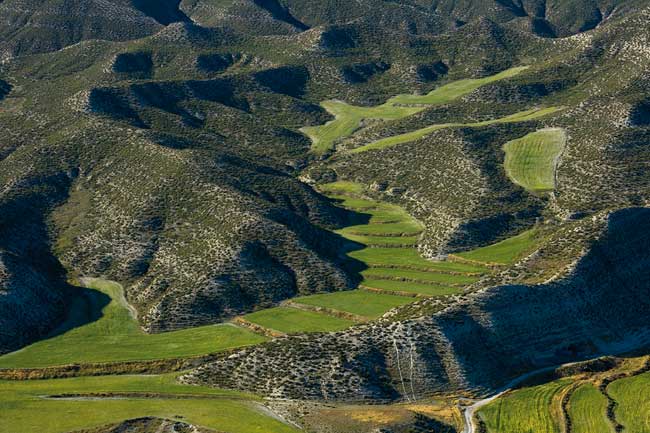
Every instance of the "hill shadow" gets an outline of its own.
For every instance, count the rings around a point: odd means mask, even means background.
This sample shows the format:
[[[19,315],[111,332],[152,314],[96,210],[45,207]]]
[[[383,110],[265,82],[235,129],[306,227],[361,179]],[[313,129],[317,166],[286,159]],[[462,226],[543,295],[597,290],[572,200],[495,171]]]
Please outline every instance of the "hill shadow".
[[[45,340],[53,338],[66,333],[72,330],[100,320],[103,316],[103,309],[110,304],[112,300],[110,296],[98,290],[84,287],[69,285],[65,290],[69,301],[66,310],[66,317],[64,321],[41,340]]]

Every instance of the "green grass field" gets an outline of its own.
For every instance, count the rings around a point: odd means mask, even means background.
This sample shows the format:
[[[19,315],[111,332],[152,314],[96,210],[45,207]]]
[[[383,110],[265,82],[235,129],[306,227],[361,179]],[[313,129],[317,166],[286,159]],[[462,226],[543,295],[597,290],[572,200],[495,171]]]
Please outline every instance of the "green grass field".
[[[361,272],[362,276],[368,279],[391,279],[400,280],[400,279],[446,285],[465,285],[473,283],[479,279],[473,276],[450,274],[431,272],[394,268],[370,268]]]
[[[410,221],[399,221],[401,222],[389,223],[381,223],[358,225],[347,227],[344,229],[336,231],[344,236],[348,234],[364,236],[406,236],[411,237],[421,233],[422,229],[421,226]]]
[[[319,313],[292,308],[284,307],[276,307],[263,310],[243,316],[245,320],[264,327],[265,328],[289,334],[308,332],[327,332],[338,331],[352,326],[355,322],[348,320]]]
[[[317,126],[305,127],[300,130],[312,140],[312,150],[314,153],[321,154],[333,148],[338,141],[353,134],[359,128],[362,121],[371,119],[380,120],[394,120],[409,116],[423,110],[423,107],[398,107],[391,104],[384,104],[373,107],[365,107],[350,105],[342,101],[330,100],[321,103],[321,106],[326,109],[329,113],[335,116],[335,119],[323,125]]]
[[[361,284],[366,287],[389,291],[414,293],[429,296],[444,296],[459,293],[460,289],[457,287],[447,287],[428,283],[424,283],[405,281],[399,281],[383,279],[365,279]]]
[[[70,330],[58,336],[37,342],[21,350],[0,357],[0,368],[32,368],[75,363],[108,362],[186,357],[216,352],[232,348],[260,343],[266,339],[245,329],[228,324],[205,326],[166,333],[149,335],[141,331],[137,322],[132,316],[125,304],[122,287],[116,283],[97,279],[87,280],[86,285],[96,290],[95,295],[90,295],[84,305],[79,305],[77,310],[94,309],[102,293],[110,296],[111,302],[102,309],[103,316],[98,320]]]
[[[418,236],[371,236],[351,234],[344,231],[339,231],[339,233],[343,235],[348,239],[367,246],[386,247],[414,247],[418,240]]]
[[[373,267],[398,267],[408,269],[415,269],[419,270],[458,273],[481,274],[487,272],[486,268],[476,265],[446,261],[432,261],[424,259],[415,248],[405,248],[401,249],[393,248],[367,248],[351,252],[347,254],[353,258],[361,261]]]
[[[566,140],[566,134],[564,130],[559,128],[541,130],[527,135],[519,139],[508,142],[504,145],[505,157],[504,166],[507,174],[512,181],[530,191],[535,192],[552,191],[555,187],[555,172],[558,158],[565,146]]]
[[[174,375],[147,376],[115,376],[83,377],[67,379],[24,381],[0,381],[0,433],[61,433],[86,428],[90,428],[138,417],[153,416],[177,420],[231,433],[291,433],[297,430],[265,414],[257,405],[255,396],[231,391],[225,391],[212,388],[177,384]],[[164,394],[159,398],[138,398],[131,396],[118,399],[83,400],[79,399],[47,399],[42,396],[66,394],[85,394],[90,393],[147,393]]]
[[[513,77],[528,68],[524,66],[509,69],[493,76],[477,79],[471,79],[459,80],[440,87],[425,95],[404,94],[395,96],[382,105],[371,107],[354,106],[338,100],[323,101],[320,105],[336,118],[324,125],[305,127],[300,130],[312,140],[312,152],[321,154],[333,149],[338,141],[351,135],[359,129],[363,120],[397,120],[417,113],[429,106],[448,103],[463,96],[484,85],[500,80]]]
[[[466,252],[455,254],[457,256],[469,260],[488,263],[507,264],[511,264],[526,254],[532,251],[539,240],[538,234],[535,229],[531,229],[497,243],[491,245]]]
[[[615,381],[608,386],[608,391],[610,395],[619,404],[615,411],[617,421],[625,426],[624,432],[629,433],[650,433],[650,391],[650,373],[643,374]]]
[[[608,401],[605,396],[591,383],[587,383],[577,388],[570,397],[568,413],[571,420],[572,428],[572,433],[614,433],[613,427],[607,418],[606,414]]]
[[[304,297],[296,298],[293,301],[297,303],[328,308],[353,314],[369,318],[378,318],[389,310],[395,307],[413,302],[413,298],[375,293],[371,293],[363,290],[354,290],[329,294],[321,294]]]
[[[406,133],[382,139],[354,149],[349,152],[354,153],[359,153],[371,150],[377,150],[415,141],[425,137],[435,131],[446,128],[459,127],[470,127],[474,128],[487,126],[499,123],[509,123],[530,121],[557,112],[562,107],[547,107],[549,108],[527,110],[520,112],[501,118],[472,123],[450,123],[433,125],[420,129]]]
[[[546,384],[514,391],[496,400],[479,410],[478,415],[485,424],[489,433],[559,433],[558,414],[554,413],[552,402],[555,395],[564,387],[572,382],[568,380],[560,380]]]

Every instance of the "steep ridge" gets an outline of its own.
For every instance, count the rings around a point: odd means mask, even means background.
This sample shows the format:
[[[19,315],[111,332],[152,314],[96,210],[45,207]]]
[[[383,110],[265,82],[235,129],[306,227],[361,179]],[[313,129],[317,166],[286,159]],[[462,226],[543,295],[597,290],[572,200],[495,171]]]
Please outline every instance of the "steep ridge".
[[[123,40],[135,39],[150,35],[161,28],[161,24],[153,17],[137,9],[128,0],[95,0],[91,1],[69,0],[6,0],[0,4],[0,40],[0,57],[5,57],[58,50],[83,40],[92,39]],[[161,3],[157,2],[151,11],[159,13],[161,7],[173,2],[165,1]],[[145,0],[141,2],[144,10],[151,9],[152,5]]]
[[[246,350],[198,369],[184,377],[183,381],[250,390],[276,397],[356,400],[365,398],[380,399],[409,398],[411,388],[415,396],[465,390],[484,392],[502,385],[513,377],[526,371],[603,353],[616,353],[649,344],[648,309],[644,281],[648,281],[648,236],[650,209],[636,208],[615,212],[608,217],[606,232],[585,257],[580,260],[571,275],[563,280],[539,286],[501,286],[470,296],[465,302],[430,317],[379,326],[359,327],[346,332],[313,337],[296,337],[286,341],[276,341]]]

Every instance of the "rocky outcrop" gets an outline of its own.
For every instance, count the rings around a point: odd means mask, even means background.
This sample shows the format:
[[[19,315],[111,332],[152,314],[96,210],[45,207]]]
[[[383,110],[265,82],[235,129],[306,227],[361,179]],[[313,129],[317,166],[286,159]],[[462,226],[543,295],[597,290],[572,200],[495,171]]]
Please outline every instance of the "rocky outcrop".
[[[433,393],[486,392],[500,387],[518,375],[544,367],[604,354],[622,352],[650,344],[650,237],[650,208],[632,208],[613,213],[609,218],[607,231],[578,263],[570,276],[561,280],[534,286],[498,286],[471,295],[464,301],[430,317],[388,324],[363,326],[339,333],[279,339],[261,346],[244,350],[200,368],[183,377],[184,381],[253,391],[275,397],[345,400],[385,400],[417,398]]]
[[[104,426],[91,429],[78,430],[71,433],[217,433],[216,431],[202,427],[197,426],[183,422],[151,417],[146,417],[127,420],[119,423]]]

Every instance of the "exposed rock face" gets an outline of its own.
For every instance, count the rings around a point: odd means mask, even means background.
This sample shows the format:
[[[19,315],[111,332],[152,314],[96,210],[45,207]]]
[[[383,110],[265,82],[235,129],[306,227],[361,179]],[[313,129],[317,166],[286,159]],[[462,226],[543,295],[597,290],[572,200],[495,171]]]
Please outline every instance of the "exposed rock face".
[[[196,370],[184,377],[184,381],[248,390],[276,397],[353,400],[410,398],[438,392],[483,391],[498,388],[517,375],[540,368],[605,353],[615,353],[650,344],[650,208],[633,208],[613,213],[609,218],[607,231],[579,262],[570,276],[558,281],[535,286],[499,286],[470,296],[467,300],[436,315],[382,326],[374,325],[359,327],[340,333],[282,339],[258,347],[245,350]]]
[[[76,431],[73,433],[218,433],[213,430],[196,426],[182,422],[150,417],[127,420],[123,422],[91,429]]]

